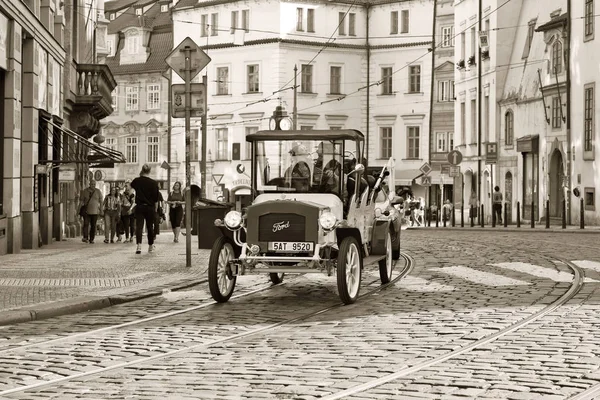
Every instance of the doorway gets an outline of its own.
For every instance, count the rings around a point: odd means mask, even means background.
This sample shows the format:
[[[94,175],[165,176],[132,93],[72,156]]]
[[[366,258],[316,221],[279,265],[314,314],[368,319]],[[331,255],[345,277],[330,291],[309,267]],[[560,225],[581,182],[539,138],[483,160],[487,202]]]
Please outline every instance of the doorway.
[[[559,150],[555,150],[552,155],[550,163],[549,192],[550,217],[561,217],[562,209],[562,203],[564,199],[563,181],[564,177],[564,173],[563,158],[561,153]]]

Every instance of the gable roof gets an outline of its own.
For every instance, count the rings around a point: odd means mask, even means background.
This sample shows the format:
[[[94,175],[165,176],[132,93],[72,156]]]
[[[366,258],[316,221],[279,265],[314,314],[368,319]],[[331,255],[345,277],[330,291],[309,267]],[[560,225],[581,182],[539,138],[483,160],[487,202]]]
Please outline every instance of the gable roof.
[[[107,57],[106,62],[114,75],[119,75],[136,73],[159,72],[164,72],[168,67],[164,59],[172,52],[173,44],[173,33],[169,31],[167,32],[156,32],[151,33],[149,43],[150,55],[145,63],[128,64],[120,65],[120,51],[124,48],[124,39],[119,40],[119,44],[114,57]]]

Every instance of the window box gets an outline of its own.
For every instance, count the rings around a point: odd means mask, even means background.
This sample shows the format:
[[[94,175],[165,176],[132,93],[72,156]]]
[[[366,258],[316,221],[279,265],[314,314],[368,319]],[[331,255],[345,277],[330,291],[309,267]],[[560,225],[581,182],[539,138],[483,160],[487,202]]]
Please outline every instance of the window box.
[[[456,65],[457,69],[459,69],[460,70],[465,68],[465,63],[464,59],[462,59],[458,61]]]
[[[490,58],[489,51],[490,50],[484,50],[481,52],[481,56],[483,60],[488,60]]]
[[[474,55],[473,55],[469,57],[468,61],[468,65],[471,66],[476,65],[476,60]]]

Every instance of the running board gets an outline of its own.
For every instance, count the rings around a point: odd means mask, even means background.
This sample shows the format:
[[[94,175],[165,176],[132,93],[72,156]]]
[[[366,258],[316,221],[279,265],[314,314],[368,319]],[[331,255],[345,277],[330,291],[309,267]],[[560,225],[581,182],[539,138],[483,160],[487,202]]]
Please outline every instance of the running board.
[[[387,256],[383,255],[370,255],[372,256],[368,256],[363,259],[363,266],[366,266],[371,265],[383,259]]]
[[[319,273],[323,271],[315,268],[288,268],[277,266],[278,267],[266,268],[256,268],[248,269],[248,272],[253,273],[292,273],[296,274],[313,273]]]

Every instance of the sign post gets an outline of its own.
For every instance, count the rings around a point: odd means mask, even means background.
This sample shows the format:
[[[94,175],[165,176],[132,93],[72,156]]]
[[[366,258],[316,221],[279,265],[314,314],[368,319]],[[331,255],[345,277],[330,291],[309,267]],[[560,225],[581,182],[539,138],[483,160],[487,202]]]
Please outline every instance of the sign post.
[[[184,110],[185,124],[185,166],[186,180],[185,203],[186,249],[186,267],[191,267],[191,239],[192,211],[191,188],[190,147],[190,119],[193,111],[199,111],[194,109],[192,103],[192,79],[212,60],[204,52],[191,38],[187,37],[177,46],[165,60],[167,63],[185,82],[184,89],[185,106]],[[202,190],[205,191],[205,182],[202,182]],[[205,107],[202,107],[201,116],[205,111]],[[203,106],[207,103],[203,98]],[[202,96],[206,96],[205,89]],[[206,171],[201,171],[203,175]]]

